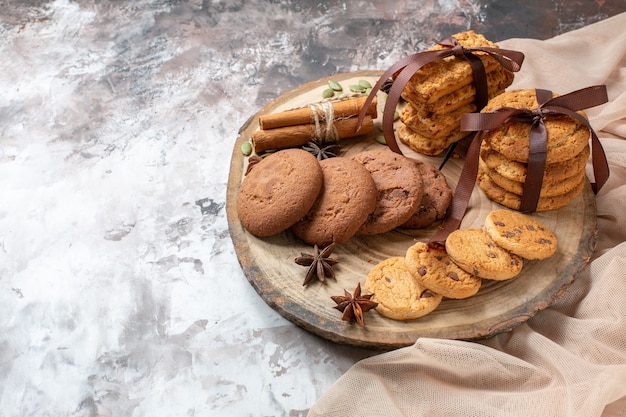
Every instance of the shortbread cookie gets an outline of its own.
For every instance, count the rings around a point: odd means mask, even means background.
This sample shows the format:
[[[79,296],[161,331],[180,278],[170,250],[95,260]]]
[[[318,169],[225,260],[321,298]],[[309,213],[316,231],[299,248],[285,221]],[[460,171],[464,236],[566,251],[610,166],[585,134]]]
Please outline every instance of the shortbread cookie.
[[[411,130],[427,138],[436,138],[448,136],[454,130],[460,126],[460,121],[462,114],[473,112],[476,108],[474,104],[469,104],[447,113],[435,113],[425,116],[420,114],[413,105],[407,103],[400,113],[400,120]]]
[[[484,141],[481,143],[480,156],[481,160],[486,164],[488,168],[494,170],[503,177],[513,181],[521,182],[525,182],[527,173],[527,164],[511,160],[490,148],[488,142]],[[559,181],[572,176],[585,170],[586,164],[590,154],[590,148],[587,144],[581,152],[573,158],[560,162],[553,163],[545,165],[544,179],[552,181]]]
[[[504,206],[515,210],[519,210],[521,205],[521,196],[517,194],[507,191],[495,183],[488,174],[479,167],[477,179],[476,183],[488,198]],[[587,178],[583,176],[579,184],[573,189],[566,194],[549,197],[540,197],[538,201],[536,211],[538,212],[558,209],[563,207],[570,203],[582,191]]]
[[[411,84],[408,84],[403,90],[401,94],[402,98],[407,102],[414,104],[416,111],[424,117],[434,113],[449,113],[463,106],[474,103],[476,90],[474,83],[469,83],[441,97],[436,101],[427,103],[421,101],[423,98],[415,93]],[[488,94],[488,98],[492,98],[503,92],[505,88],[509,86],[511,82],[511,74],[505,71],[492,71],[487,73]],[[475,108],[471,111],[475,111],[476,107]]]
[[[366,279],[365,286],[366,293],[373,293],[371,300],[378,303],[376,310],[383,316],[397,320],[409,320],[421,317],[435,310],[441,302],[442,296],[429,290],[418,281],[407,265],[404,257],[392,257],[382,261],[371,269]]]
[[[482,278],[497,280],[505,280],[513,278],[521,272],[523,266],[523,262],[522,258],[505,250],[496,244],[483,229],[475,228],[457,230],[451,233],[447,238],[445,244],[445,249],[452,261],[467,272]]]
[[[418,210],[404,223],[399,227],[410,229],[426,228],[432,225],[439,220],[443,219],[451,202],[453,193],[444,176],[435,166],[429,163],[411,159],[418,167],[420,171],[423,183],[424,192]]]
[[[326,246],[332,243],[340,244],[346,241],[356,233],[376,207],[378,191],[372,177],[365,167],[349,158],[341,157],[336,157],[323,160],[319,162],[323,175],[323,184],[322,191],[310,211],[299,221],[291,227],[292,232],[310,245]]]
[[[406,263],[415,276],[423,286],[438,294],[448,298],[459,299],[467,298],[477,293],[481,287],[482,279],[467,272],[454,263],[447,254],[443,246],[434,244],[432,245],[422,242],[417,242],[408,249],[405,255]]]
[[[556,251],[558,242],[557,238],[549,228],[539,221],[529,216],[516,211],[501,209],[490,212],[487,216],[485,222],[485,230],[494,242],[501,247],[523,258],[531,260],[536,259],[544,259],[553,255]]]
[[[584,169],[570,177],[559,180],[555,180],[544,177],[540,193],[540,197],[552,197],[566,194],[578,186],[581,180],[586,174]],[[481,158],[479,161],[479,165],[484,172],[490,177],[493,182],[505,190],[519,195],[523,195],[524,184],[523,182],[513,181],[499,174],[497,170],[493,170],[487,167],[485,162]]]
[[[412,89],[415,96],[419,98],[418,102],[432,103],[444,96],[460,88],[473,82],[473,75],[471,67],[467,60],[454,57],[436,60],[424,66],[413,75],[407,86]],[[453,35],[463,47],[473,47],[482,46],[494,48],[499,48],[496,44],[488,40],[482,35],[471,30]],[[507,71],[491,56],[481,51],[474,54],[479,57],[483,63],[486,72],[501,71],[503,76],[508,77],[508,86],[513,82],[513,74]],[[444,47],[438,44],[429,49],[434,50],[444,49]]]
[[[359,229],[358,234],[370,235],[388,232],[406,222],[417,210],[423,194],[423,184],[419,169],[413,162],[404,156],[393,152],[387,149],[362,151],[351,158],[362,165],[370,172],[378,191],[376,208],[369,215],[366,221]]]
[[[237,200],[237,210],[242,226],[251,233],[257,236],[270,236],[281,232],[287,229],[304,216],[314,204],[322,188],[323,177],[321,168],[316,158],[306,151],[299,149],[285,149],[270,155],[257,164],[245,177],[240,187]]]
[[[562,162],[574,158],[581,153],[588,144],[590,133],[589,129],[577,120],[565,115],[549,115],[544,118],[544,122],[547,134],[547,146],[546,163]],[[525,163],[528,162],[529,146],[529,139],[531,123],[527,122],[510,121],[504,123],[500,126],[487,132],[485,139],[491,148],[511,160]],[[538,107],[535,89],[529,90],[513,90],[505,92],[493,98],[481,112],[489,112],[504,107],[535,109]],[[581,110],[580,114],[585,115]]]
[[[435,139],[426,137],[412,130],[404,124],[400,124],[397,130],[398,139],[415,151],[422,154],[430,156],[436,156],[440,155],[453,143],[458,141],[472,133],[470,132],[465,132],[460,130],[460,126],[451,131],[447,136]]]

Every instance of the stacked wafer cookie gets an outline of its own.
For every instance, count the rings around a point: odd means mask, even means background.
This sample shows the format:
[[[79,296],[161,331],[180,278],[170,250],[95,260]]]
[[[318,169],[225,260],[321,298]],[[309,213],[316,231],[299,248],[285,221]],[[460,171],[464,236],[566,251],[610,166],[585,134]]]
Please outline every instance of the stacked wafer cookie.
[[[407,102],[400,114],[401,123],[397,132],[399,139],[415,151],[427,155],[439,155],[453,143],[465,137],[469,132],[460,132],[460,119],[462,114],[476,111],[475,97],[476,91],[473,81],[473,74],[470,64],[464,59],[452,56],[427,64],[415,73],[402,92],[402,98]],[[512,73],[503,68],[494,58],[483,52],[475,52],[483,63],[487,77],[489,98],[496,96],[512,83],[514,77]],[[469,31],[452,35],[463,47],[486,47],[497,48],[496,44],[487,40],[484,36],[473,31]],[[438,50],[444,47],[436,44],[431,50]]]
[[[544,122],[547,133],[547,151],[542,186],[536,211],[543,211],[561,208],[566,205],[582,191],[586,180],[585,169],[590,152],[589,144],[590,132],[588,128],[573,118],[563,115],[546,116]],[[530,122],[508,121],[496,129],[489,130],[481,145],[477,183],[489,198],[505,206],[516,210],[520,208],[523,190],[527,175],[527,168],[529,149]],[[508,107],[533,110],[538,107],[535,90],[511,90],[491,99],[481,112],[491,112],[503,107]]]

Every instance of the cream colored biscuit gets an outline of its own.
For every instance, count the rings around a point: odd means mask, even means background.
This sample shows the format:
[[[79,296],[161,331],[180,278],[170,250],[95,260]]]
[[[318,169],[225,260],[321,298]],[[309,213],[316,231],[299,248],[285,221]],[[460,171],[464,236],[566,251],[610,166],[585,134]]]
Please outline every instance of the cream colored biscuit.
[[[371,300],[378,303],[376,310],[383,316],[397,320],[410,320],[424,316],[437,308],[441,302],[442,296],[427,289],[417,280],[406,264],[404,257],[392,257],[382,261],[372,268],[368,274],[365,284],[365,292],[373,294]]]
[[[410,247],[407,251],[405,257],[407,265],[423,286],[438,294],[448,298],[459,299],[464,299],[476,294],[480,289],[482,281],[479,277],[473,275],[467,272],[454,263],[447,254],[444,247],[439,245],[432,245],[422,242],[417,242]]]
[[[522,258],[507,251],[496,244],[483,229],[473,228],[468,229],[458,230],[451,233],[447,238],[445,244],[446,251],[454,263],[467,272],[482,278],[496,280],[508,280],[518,275],[521,271],[523,267],[523,262]]]
[[[495,243],[505,249],[523,258],[531,260],[536,259],[544,259],[553,255],[557,249],[558,241],[554,233],[544,224],[528,215],[515,211],[503,209],[491,211],[487,216],[485,222],[485,230]]]

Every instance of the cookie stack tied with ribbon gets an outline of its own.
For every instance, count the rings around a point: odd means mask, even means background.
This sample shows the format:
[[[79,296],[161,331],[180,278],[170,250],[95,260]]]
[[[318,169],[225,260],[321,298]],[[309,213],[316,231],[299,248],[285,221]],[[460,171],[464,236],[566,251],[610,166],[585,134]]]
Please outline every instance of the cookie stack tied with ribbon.
[[[596,181],[603,184],[608,176],[608,169],[602,148],[581,107],[590,107],[607,101],[606,90],[602,85],[561,96],[546,90],[516,90],[506,92],[490,100],[479,115],[464,115],[464,121],[473,120],[477,128],[484,131],[481,137],[478,161],[477,183],[487,197],[509,208],[526,212],[554,210],[565,206],[581,193],[586,182],[586,163],[591,152],[589,142],[592,136],[593,157]]]
[[[429,50],[410,55],[398,61],[385,71],[374,86],[359,113],[356,130],[366,121],[367,109],[376,97],[377,92],[390,84],[382,118],[382,129],[386,143],[393,152],[402,153],[396,140],[394,121],[400,99],[404,95],[408,105],[401,117],[403,121],[398,135],[415,151],[429,155],[437,155],[468,134],[459,130],[461,114],[466,111],[478,111],[486,105],[490,97],[500,92],[513,81],[513,73],[520,70],[524,57],[522,52],[499,48],[493,43],[472,31],[467,31],[448,37]]]
[[[476,182],[489,198],[502,204],[511,203],[511,208],[523,212],[541,211],[540,202],[544,176],[548,168],[555,168],[547,162],[563,151],[559,150],[564,144],[563,140],[569,138],[569,155],[563,159],[570,167],[585,155],[585,145],[578,145],[579,150],[572,144],[580,126],[576,125],[567,133],[561,132],[560,137],[551,136],[545,123],[554,117],[557,122],[562,117],[567,116],[587,129],[586,143],[590,140],[591,146],[590,150],[593,172],[592,190],[596,195],[609,178],[610,172],[607,159],[601,144],[595,132],[581,111],[607,102],[608,98],[605,84],[585,88],[559,96],[547,90],[539,89],[531,90],[532,94],[522,91],[507,93],[514,96],[534,96],[536,105],[523,108],[520,102],[509,100],[507,107],[497,107],[494,103],[479,113],[463,114],[461,121],[461,130],[476,132],[467,150],[465,163],[461,172],[450,207],[443,222],[428,242],[435,244],[443,244],[451,233],[458,229],[465,214],[472,193]],[[526,162],[515,165],[524,172],[522,194],[516,196],[514,200],[502,198],[504,194],[492,194],[484,183],[485,175],[478,176],[479,171],[481,147],[484,151],[483,166],[490,168],[486,161],[495,142],[488,139],[490,135],[502,137],[511,149],[523,145],[527,156]],[[507,126],[519,122],[524,123],[524,127],[517,127],[526,133],[518,132],[513,136],[507,134]],[[513,159],[501,159],[506,162]]]
[[[412,149],[422,154],[435,156],[440,154],[452,144],[460,140],[469,134],[460,130],[460,119],[462,114],[479,110],[476,100],[476,87],[473,82],[474,78],[471,67],[466,59],[455,55],[428,63],[414,74],[404,88],[401,97],[407,102],[400,113],[401,123],[397,132],[398,138]],[[477,51],[475,55],[482,62],[485,72],[487,88],[487,98],[491,98],[503,92],[512,82],[514,78],[513,72],[507,70],[494,58],[486,53]],[[448,40],[434,46],[429,51],[442,50],[458,44],[465,48],[486,47],[497,49],[497,45],[474,31],[468,31],[453,35],[454,41]]]

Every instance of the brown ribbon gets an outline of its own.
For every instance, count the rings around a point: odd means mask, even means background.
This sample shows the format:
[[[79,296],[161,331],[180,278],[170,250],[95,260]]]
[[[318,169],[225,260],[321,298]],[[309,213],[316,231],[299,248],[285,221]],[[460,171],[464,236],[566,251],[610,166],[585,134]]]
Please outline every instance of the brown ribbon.
[[[594,178],[592,188],[596,195],[608,179],[610,173],[607,159],[599,139],[586,118],[580,115],[577,111],[602,104],[608,101],[606,86],[601,85],[586,88],[553,98],[551,91],[538,89],[536,93],[539,106],[534,110],[505,107],[492,112],[463,114],[461,120],[461,131],[479,131],[472,140],[467,151],[466,159],[448,213],[436,233],[431,237],[430,242],[444,243],[448,235],[459,227],[466,210],[477,177],[480,146],[487,131],[498,127],[508,121],[522,121],[531,122],[527,176],[522,193],[520,212],[535,212],[542,185],[547,151],[547,135],[543,119],[549,115],[567,115],[579,121],[591,131],[592,159]]]
[[[474,55],[474,52],[483,52],[488,54],[509,71],[516,72],[521,68],[524,56],[521,52],[497,48],[482,47],[464,48],[452,35],[438,43],[447,49],[426,51],[420,52],[406,57],[392,65],[379,79],[371,91],[358,116],[357,130],[359,129],[369,106],[379,90],[388,79],[395,76],[384,107],[382,123],[383,133],[387,144],[392,151],[402,154],[395,139],[393,128],[394,114],[404,88],[414,74],[424,66],[436,60],[451,56],[466,59],[472,68],[474,84],[476,89],[476,96],[475,101],[479,110],[485,106],[488,99],[487,78],[483,63],[478,56]]]

